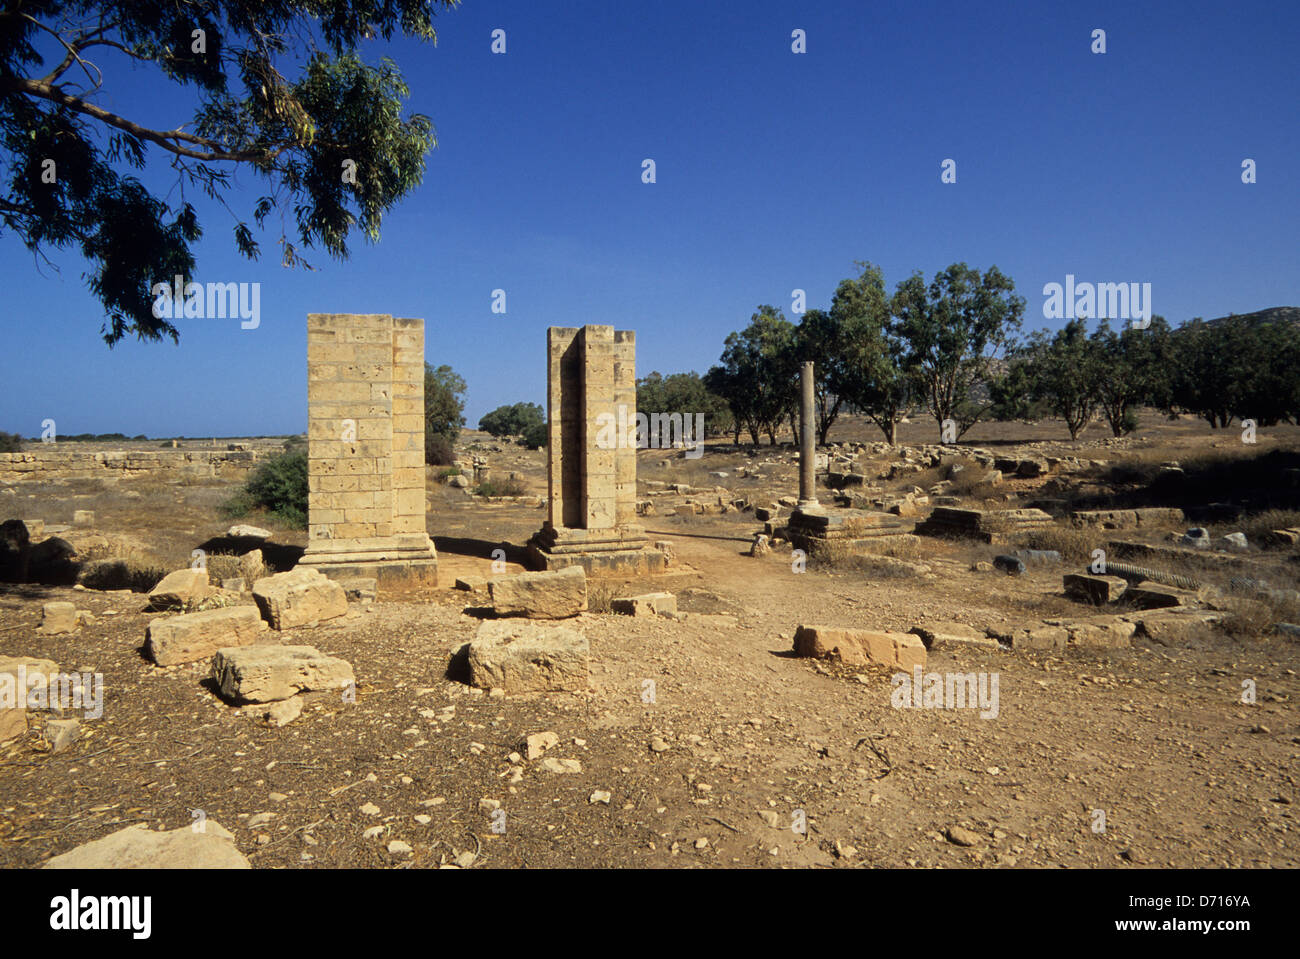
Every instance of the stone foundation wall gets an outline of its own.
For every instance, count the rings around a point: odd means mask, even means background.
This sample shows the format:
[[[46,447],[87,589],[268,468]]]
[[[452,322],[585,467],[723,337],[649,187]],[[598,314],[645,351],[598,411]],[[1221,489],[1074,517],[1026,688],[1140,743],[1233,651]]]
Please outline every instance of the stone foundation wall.
[[[95,451],[63,449],[52,447],[0,454],[0,485],[9,485],[25,481],[44,482],[52,480],[117,479],[189,477],[241,480],[268,454],[258,450],[215,450]]]

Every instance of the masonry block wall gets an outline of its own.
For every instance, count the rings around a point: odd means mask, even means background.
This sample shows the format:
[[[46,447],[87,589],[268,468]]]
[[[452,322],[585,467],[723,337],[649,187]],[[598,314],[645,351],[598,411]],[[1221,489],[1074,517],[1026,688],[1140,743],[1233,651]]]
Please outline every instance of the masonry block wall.
[[[364,540],[425,531],[423,423],[423,321],[380,314],[311,314],[308,318],[309,488],[309,540]]]
[[[635,333],[615,330],[612,326],[590,325],[579,328],[548,328],[548,435],[549,519],[553,526],[592,530],[610,530],[635,519],[636,445]]]

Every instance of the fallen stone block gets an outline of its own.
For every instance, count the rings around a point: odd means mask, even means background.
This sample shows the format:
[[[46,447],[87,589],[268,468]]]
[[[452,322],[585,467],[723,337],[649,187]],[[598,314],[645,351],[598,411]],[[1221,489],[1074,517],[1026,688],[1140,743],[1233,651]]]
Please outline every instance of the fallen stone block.
[[[95,515],[94,511],[88,510],[74,510],[72,524],[75,526],[90,526],[94,524],[95,520]]]
[[[205,820],[199,832],[191,824],[169,831],[150,831],[143,822],[127,827],[48,860],[42,868],[49,869],[250,869],[249,861],[236,849],[233,835],[214,820]]]
[[[538,691],[563,690],[582,691],[588,688],[590,680],[590,647],[586,638],[570,628],[517,621],[486,621],[478,627],[473,641],[468,644],[467,658],[471,685],[482,688],[501,688],[508,694]]]
[[[76,630],[77,622],[77,611],[75,605],[70,602],[51,602],[43,604],[42,611],[42,621],[38,631],[48,635],[70,633]]]
[[[1072,646],[1092,648],[1118,648],[1130,646],[1132,637],[1136,631],[1136,624],[1125,619],[1110,617],[1085,621],[1065,620],[1047,620],[1047,625],[1066,629],[1068,637],[1068,645]]]
[[[0,656],[0,744],[27,732],[26,709],[28,692],[36,682],[47,688],[59,671],[58,665],[51,660],[19,656]]]
[[[254,645],[219,649],[212,658],[212,676],[224,698],[237,703],[261,703],[287,699],[299,693],[323,690],[342,690],[356,683],[352,666],[343,659],[329,656],[310,646]]]
[[[239,560],[239,571],[247,586],[250,586],[269,572],[265,565],[261,549],[256,549],[242,555]]]
[[[1077,601],[1094,605],[1104,605],[1117,601],[1128,590],[1128,582],[1121,577],[1093,574],[1066,574],[1063,578],[1064,591],[1067,597]]]
[[[1063,650],[1068,643],[1069,635],[1066,629],[1054,626],[1019,627],[1004,633],[994,633],[997,637],[1011,646],[1014,651],[1050,651]]]
[[[178,615],[151,621],[147,629],[146,642],[149,655],[159,666],[168,666],[211,658],[221,648],[245,646],[255,642],[268,627],[254,606],[241,606]]]
[[[206,568],[185,568],[168,574],[148,593],[148,607],[153,610],[162,610],[181,609],[189,605],[200,602],[211,594],[211,588]]]
[[[244,524],[239,524],[229,528],[227,532],[228,537],[240,539],[251,539],[264,540],[269,539],[272,535],[270,531],[250,525]]]
[[[797,656],[836,659],[847,665],[877,664],[908,669],[918,665],[924,667],[926,662],[926,648],[920,637],[913,634],[836,628],[812,625],[802,625],[796,630],[793,649]]]
[[[768,534],[756,534],[751,546],[749,553],[749,557],[761,557],[767,555],[771,550]]]
[[[655,592],[628,598],[613,599],[611,603],[611,611],[619,614],[644,617],[668,616],[677,612],[676,596],[668,592]]]
[[[253,596],[263,616],[273,628],[280,630],[293,628],[334,618],[347,614],[347,597],[343,587],[312,567],[298,567],[292,570],[260,579],[253,584]]]
[[[556,571],[522,573],[491,580],[488,585],[490,599],[495,612],[502,616],[516,615],[538,619],[555,619],[571,617],[587,609],[587,590],[585,570],[580,566],[575,565]]]
[[[1154,609],[1183,606],[1193,604],[1198,601],[1197,592],[1153,583],[1144,583],[1139,586],[1129,587],[1123,596],[1125,604],[1138,609]]]
[[[1219,614],[1201,611],[1172,610],[1155,612],[1134,618],[1137,628],[1137,634],[1159,645],[1168,646],[1177,646],[1182,645],[1214,623],[1220,618]]]
[[[932,650],[955,644],[969,644],[997,648],[999,642],[985,632],[977,630],[965,624],[950,622],[945,622],[914,627],[909,631],[920,637],[928,650]]]

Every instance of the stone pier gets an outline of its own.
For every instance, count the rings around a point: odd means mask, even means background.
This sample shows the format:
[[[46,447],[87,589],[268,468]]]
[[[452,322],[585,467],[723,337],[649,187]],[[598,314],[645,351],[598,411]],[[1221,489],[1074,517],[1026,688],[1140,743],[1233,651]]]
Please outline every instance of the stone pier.
[[[581,564],[588,574],[658,572],[664,568],[664,554],[648,546],[644,529],[635,523],[637,429],[636,418],[635,333],[597,324],[577,328],[548,328],[548,451],[549,519],[529,543],[530,566],[543,571]]]
[[[426,527],[424,440],[424,320],[395,318],[385,314],[310,314],[308,320],[309,495],[309,543],[300,563],[335,579],[375,577],[380,598],[418,597],[437,585],[437,556]]]

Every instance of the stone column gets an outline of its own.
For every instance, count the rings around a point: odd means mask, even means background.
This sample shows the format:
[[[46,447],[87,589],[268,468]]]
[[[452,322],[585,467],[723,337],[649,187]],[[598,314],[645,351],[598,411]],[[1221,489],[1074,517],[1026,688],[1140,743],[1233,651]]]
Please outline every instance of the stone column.
[[[424,350],[423,321],[382,314],[311,314],[308,318],[308,541],[301,563],[334,578],[373,577],[380,592],[390,596],[418,593],[436,584],[436,553],[426,530],[424,440]]]
[[[800,425],[801,429],[799,503],[800,508],[818,506],[815,483],[816,433],[814,363],[810,360],[801,365]]]

